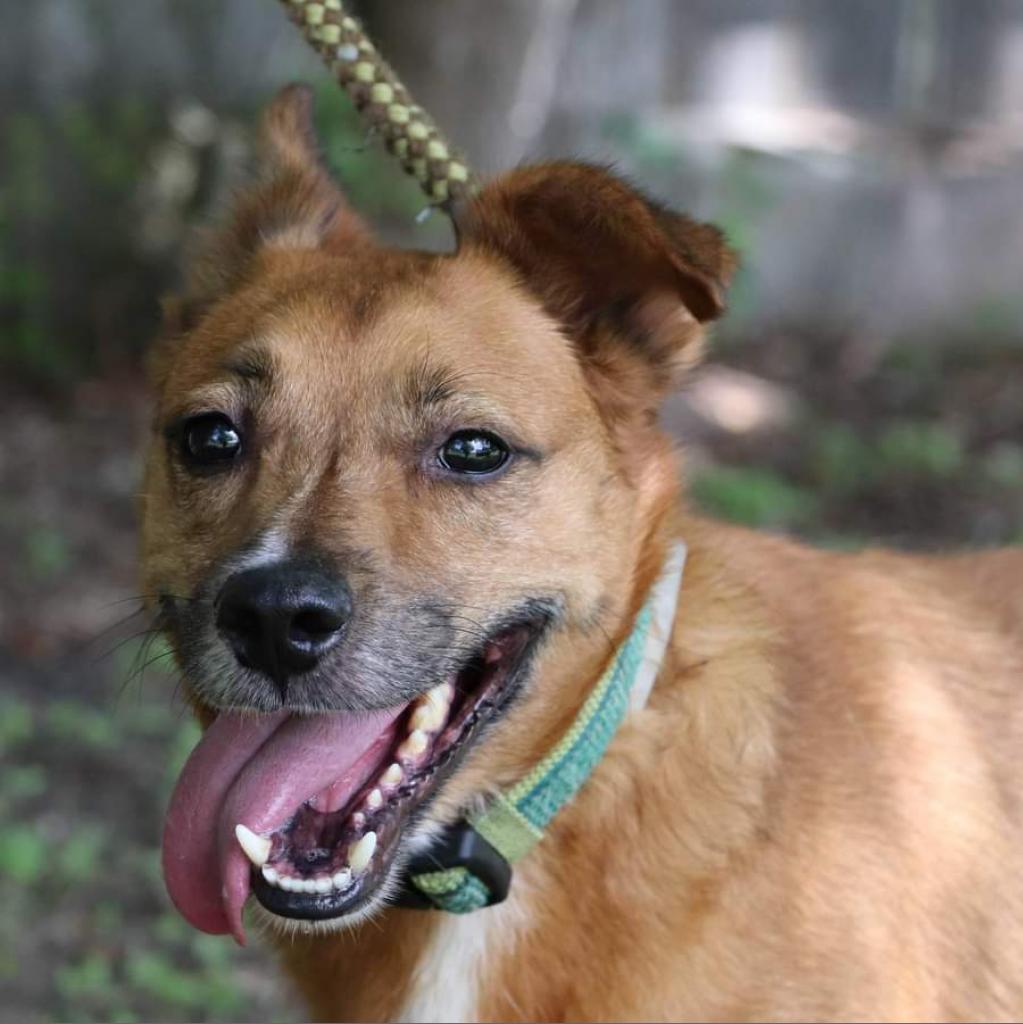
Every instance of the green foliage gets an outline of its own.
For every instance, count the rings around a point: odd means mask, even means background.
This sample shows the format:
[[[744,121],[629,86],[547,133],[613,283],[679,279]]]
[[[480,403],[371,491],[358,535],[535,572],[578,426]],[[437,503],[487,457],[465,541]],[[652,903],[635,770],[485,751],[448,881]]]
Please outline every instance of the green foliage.
[[[76,698],[51,699],[36,710],[24,700],[5,695],[0,702],[0,749],[5,753],[5,770],[0,775],[0,898],[7,911],[0,919],[0,979],[16,976],[21,962],[44,955],[54,963],[50,1009],[58,1019],[80,1021],[171,1019],[235,1020],[252,1017],[251,998],[240,979],[239,961],[246,957],[229,940],[197,933],[166,904],[158,846],[160,817],[173,779],[198,738],[198,726],[169,703],[166,677],[152,694],[139,693],[112,706],[94,706]],[[20,930],[17,921],[51,921],[54,928]],[[42,953],[25,941],[48,942]],[[35,760],[43,752],[48,758],[42,765]]]
[[[807,432],[812,439],[809,454],[810,466],[818,487],[830,499],[846,499],[870,489],[888,486],[891,481],[911,479],[924,480],[944,480],[961,472],[964,464],[964,452],[961,438],[947,426],[939,422],[898,420],[884,425],[872,441],[846,423],[822,423]]]
[[[76,701],[58,700],[50,703],[46,710],[46,724],[49,734],[59,741],[70,741],[82,746],[101,751],[112,749],[117,743],[117,726],[109,711],[93,708]]]
[[[13,764],[0,775],[0,806],[7,804],[36,799],[45,793],[47,786],[45,771],[37,764]]]
[[[889,474],[941,479],[950,477],[961,469],[964,458],[962,443],[959,436],[942,423],[902,421],[890,424],[880,434],[877,444],[877,455],[880,471]]]
[[[30,885],[38,880],[46,870],[49,846],[44,837],[33,827],[26,825],[12,825],[4,827],[0,834],[0,872],[19,885]]]
[[[30,704],[16,697],[3,695],[0,698],[0,754],[5,754],[32,738],[35,731],[34,717]]]
[[[151,259],[138,248],[136,202],[148,155],[160,133],[162,116],[155,107],[147,108],[136,99],[117,97],[106,103],[89,105],[77,99],[49,109],[11,111],[0,120],[0,366],[48,384],[67,383],[83,370],[93,368],[99,350],[128,352],[146,334],[135,325],[116,338],[105,333],[115,324],[124,331],[121,313],[142,308],[125,283],[150,289]]]
[[[829,423],[825,422],[806,432],[811,439],[809,458],[811,471],[818,488],[832,497],[846,498],[861,489],[873,478],[875,462],[874,452],[853,427],[846,423]]]
[[[56,120],[58,131],[73,161],[97,188],[118,202],[137,185],[143,173],[146,150],[159,131],[155,111],[135,97],[118,97],[108,111],[101,111],[78,102],[69,103],[58,114]]]
[[[793,529],[807,524],[814,516],[817,506],[815,495],[789,483],[776,474],[764,469],[715,466],[702,469],[691,482],[690,490],[694,499],[710,513],[743,525],[783,529]]]
[[[108,838],[102,826],[97,824],[86,824],[78,827],[62,845],[55,859],[55,870],[60,879],[68,884],[84,883],[96,878],[101,868],[101,858],[105,851]]]
[[[113,985],[113,976],[109,959],[103,953],[91,953],[75,964],[58,967],[55,973],[55,982],[58,991],[70,1006],[83,1001],[103,1001]]]

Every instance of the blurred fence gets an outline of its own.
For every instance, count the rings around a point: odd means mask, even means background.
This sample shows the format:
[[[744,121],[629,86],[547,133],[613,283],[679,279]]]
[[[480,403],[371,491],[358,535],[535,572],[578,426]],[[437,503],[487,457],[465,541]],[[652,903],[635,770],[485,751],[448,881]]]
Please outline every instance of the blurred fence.
[[[771,316],[858,324],[870,331],[928,329],[947,322],[1018,332],[1023,301],[1023,4],[1009,0],[758,0],[754,2],[707,0],[548,0],[490,5],[485,17],[470,0],[402,0],[379,5],[381,41],[407,71],[412,86],[488,171],[540,155],[576,154],[615,161],[665,196],[725,225],[746,253],[747,274],[733,324],[742,327]]]
[[[877,345],[890,335],[961,329],[1018,337],[1023,305],[1023,4],[1017,0],[601,0],[368,0],[357,6],[417,95],[486,172],[541,156],[574,155],[615,162],[663,197],[723,224],[746,255],[727,330],[749,334],[768,320],[844,326]],[[296,77],[316,81],[327,99],[328,150],[355,198],[394,233],[419,244],[444,244],[442,226],[414,227],[417,199],[360,133],[327,78],[272,0],[44,0],[30,5],[7,0],[0,7],[0,361],[49,380],[132,357],[151,328],[155,296],[169,282],[186,223],[204,213],[242,163],[251,116],[279,84]]]

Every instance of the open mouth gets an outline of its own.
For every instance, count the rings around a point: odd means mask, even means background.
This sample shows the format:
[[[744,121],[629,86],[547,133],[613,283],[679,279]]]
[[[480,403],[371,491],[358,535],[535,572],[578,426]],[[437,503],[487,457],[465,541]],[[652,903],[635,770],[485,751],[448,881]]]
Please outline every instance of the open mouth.
[[[370,904],[391,873],[403,833],[519,686],[528,657],[542,633],[547,615],[531,615],[495,632],[458,672],[405,706],[361,715],[341,713],[301,717],[285,714],[255,716],[223,711],[207,732],[182,773],[168,812],[164,841],[164,872],[173,901],[194,926],[209,932],[231,931],[242,941],[241,908],[251,891],[266,910],[280,917],[312,921],[344,917]]]
[[[521,624],[499,634],[451,681],[442,683],[415,700],[388,728],[375,745],[363,779],[351,797],[351,777],[327,786],[302,805],[289,823],[246,852],[254,863],[253,890],[262,905],[280,916],[303,919],[327,919],[350,913],[365,904],[386,877],[404,827],[413,812],[424,805],[484,723],[507,700],[512,671],[527,648],[531,630]]]

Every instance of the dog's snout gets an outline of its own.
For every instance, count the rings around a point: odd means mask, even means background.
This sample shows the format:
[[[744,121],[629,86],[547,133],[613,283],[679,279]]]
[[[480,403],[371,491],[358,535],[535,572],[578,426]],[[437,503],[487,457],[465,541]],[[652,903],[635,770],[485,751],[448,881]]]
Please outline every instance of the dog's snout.
[[[337,643],[352,612],[351,592],[345,581],[322,570],[289,563],[280,563],[241,571],[231,576],[222,588],[217,605],[217,627],[243,666],[264,672],[281,686],[292,675],[308,671]]]

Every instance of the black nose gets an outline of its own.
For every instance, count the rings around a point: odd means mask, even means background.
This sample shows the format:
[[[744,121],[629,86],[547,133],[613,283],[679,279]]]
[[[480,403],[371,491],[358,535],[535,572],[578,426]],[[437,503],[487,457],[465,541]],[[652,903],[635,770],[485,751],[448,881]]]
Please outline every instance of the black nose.
[[[289,676],[310,670],[337,643],[352,612],[351,592],[344,580],[318,568],[283,562],[239,572],[230,577],[222,588],[217,604],[217,626],[243,666],[264,672],[284,690]]]

